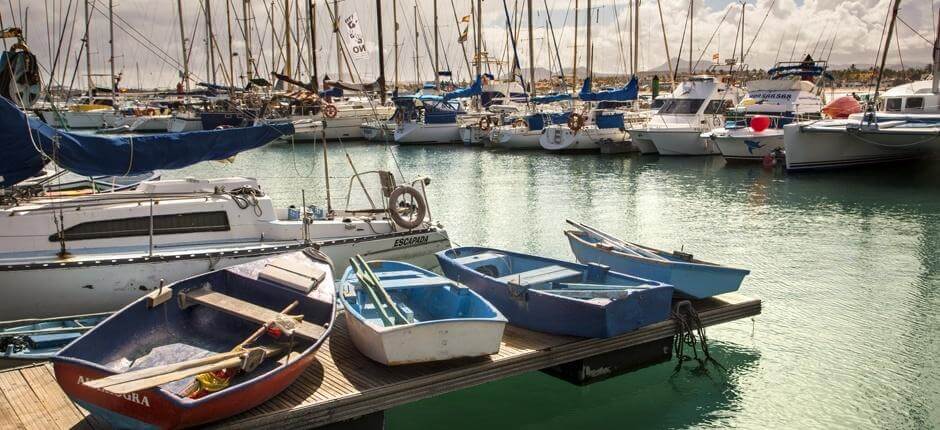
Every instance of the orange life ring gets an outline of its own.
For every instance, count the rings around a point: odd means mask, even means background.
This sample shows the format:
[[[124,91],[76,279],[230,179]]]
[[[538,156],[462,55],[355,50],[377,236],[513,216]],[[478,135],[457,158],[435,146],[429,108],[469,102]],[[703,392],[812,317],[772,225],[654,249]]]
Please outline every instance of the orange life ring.
[[[512,126],[518,128],[527,128],[528,124],[526,120],[521,118],[519,118],[514,121],[513,120]]]
[[[577,113],[572,113],[569,117],[567,124],[569,128],[573,131],[577,132],[583,127],[585,123],[585,119],[584,115]]]
[[[323,115],[328,118],[336,118],[337,114],[338,114],[338,110],[335,105],[331,104],[328,104],[324,106],[323,111]]]
[[[478,122],[479,128],[483,131],[489,131],[493,125],[492,122],[491,118],[487,115],[480,118],[479,123]]]

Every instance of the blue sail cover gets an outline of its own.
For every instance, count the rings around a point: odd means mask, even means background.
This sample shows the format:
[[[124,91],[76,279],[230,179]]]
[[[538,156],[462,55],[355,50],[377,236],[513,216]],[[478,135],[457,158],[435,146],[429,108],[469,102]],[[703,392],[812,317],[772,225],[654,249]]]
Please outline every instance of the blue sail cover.
[[[117,137],[75,134],[58,130],[36,119],[28,119],[23,112],[5,98],[0,98],[0,150],[4,154],[0,164],[0,186],[8,187],[37,174],[45,163],[42,154],[54,155],[55,161],[65,169],[84,176],[115,176],[136,175],[157,170],[182,168],[204,161],[225,159],[247,150],[262,146],[281,136],[294,134],[293,124],[266,125],[254,127],[175,133],[133,137]],[[58,145],[53,139],[58,135]]]
[[[464,98],[479,95],[482,93],[482,78],[478,75],[475,81],[470,87],[461,88],[447,93],[443,95],[443,100],[446,101],[457,98]]]
[[[539,104],[544,104],[562,101],[571,100],[572,98],[570,94],[560,94],[556,93],[554,94],[549,94],[542,96],[537,96],[532,99],[532,103]]]
[[[620,89],[595,92],[591,92],[591,78],[585,79],[583,86],[579,94],[579,98],[583,101],[623,101],[636,100],[638,96],[638,83],[635,77],[630,80],[627,85]]]

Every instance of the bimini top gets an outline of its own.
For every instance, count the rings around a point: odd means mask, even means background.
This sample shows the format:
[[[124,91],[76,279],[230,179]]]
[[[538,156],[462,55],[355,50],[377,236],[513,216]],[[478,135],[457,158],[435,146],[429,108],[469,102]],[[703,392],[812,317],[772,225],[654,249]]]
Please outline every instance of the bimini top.
[[[3,155],[0,165],[0,186],[9,187],[35,175],[40,171],[48,158],[52,158],[65,169],[84,176],[118,176],[137,175],[156,170],[177,169],[189,166],[203,161],[227,159],[241,152],[262,146],[282,136],[295,133],[291,123],[244,128],[172,133],[133,137],[118,137],[74,134],[56,129],[34,118],[29,118],[17,107],[5,98],[0,97],[0,151]]]
[[[482,93],[482,78],[478,75],[472,86],[457,89],[453,91],[443,94],[443,100],[445,101],[454,99],[459,98],[464,98],[479,95]]]
[[[591,92],[591,84],[592,78],[585,79],[582,88],[579,93],[579,98],[583,101],[621,101],[636,100],[638,95],[638,83],[635,76],[623,88],[614,90],[607,90],[596,92]]]

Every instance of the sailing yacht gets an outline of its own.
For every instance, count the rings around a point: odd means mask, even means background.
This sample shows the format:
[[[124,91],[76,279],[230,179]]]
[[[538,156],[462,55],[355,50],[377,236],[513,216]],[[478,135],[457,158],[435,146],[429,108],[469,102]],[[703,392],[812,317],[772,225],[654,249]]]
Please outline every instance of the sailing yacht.
[[[679,85],[673,93],[671,98],[667,98],[663,106],[651,117],[646,126],[628,129],[629,133],[635,144],[640,147],[651,143],[660,155],[708,155],[720,153],[717,146],[710,140],[702,137],[702,133],[723,125],[725,120],[724,111],[737,105],[744,94],[739,88],[728,85],[709,75],[695,76]]]
[[[826,68],[826,61],[808,61],[779,63],[769,71],[770,79],[750,81],[746,85],[748,93],[739,106],[729,111],[729,118],[725,125],[704,134],[705,137],[715,142],[724,158],[728,160],[758,161],[784,149],[784,135],[783,126],[792,122],[810,119],[819,119],[824,102],[821,96],[822,87],[812,80],[824,75]]]
[[[460,115],[457,119],[461,139],[465,145],[488,145],[493,130],[502,124],[493,124],[498,115],[510,111],[518,111],[524,104],[527,97],[525,91],[519,83],[514,81],[508,82],[495,82],[486,79],[483,83],[479,96],[481,110]]]
[[[542,148],[552,151],[587,150],[599,150],[602,146],[620,145],[628,141],[630,136],[626,130],[623,108],[626,102],[637,99],[638,93],[638,81],[634,76],[623,88],[591,92],[591,78],[585,79],[578,96],[581,101],[592,104],[596,102],[586,113],[572,113],[569,117],[566,124],[546,126],[539,140]]]
[[[460,135],[457,122],[457,117],[466,113],[461,104],[456,98],[464,94],[462,90],[453,91],[458,95],[445,94],[440,96],[434,84],[425,84],[424,88],[416,94],[399,96],[392,99],[397,109],[392,116],[397,124],[394,135],[395,142],[401,144],[440,144],[460,141]],[[479,78],[474,86],[480,85]]]
[[[39,114],[43,121],[56,128],[69,129],[96,129],[104,127],[109,123],[117,120],[121,115],[114,109],[113,100],[109,98],[95,98],[89,97],[81,100],[77,103],[69,105],[66,109],[51,108],[40,110]]]

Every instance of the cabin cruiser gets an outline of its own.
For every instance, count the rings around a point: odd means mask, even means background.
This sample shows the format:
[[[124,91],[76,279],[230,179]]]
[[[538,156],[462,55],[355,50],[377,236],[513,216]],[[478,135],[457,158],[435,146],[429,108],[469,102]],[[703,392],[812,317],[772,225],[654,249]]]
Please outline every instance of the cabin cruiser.
[[[702,133],[725,124],[724,111],[738,104],[742,95],[741,90],[718,80],[713,76],[703,75],[693,77],[681,84],[650,119],[646,126],[628,129],[629,133],[635,144],[640,147],[652,144],[660,155],[702,155],[719,154],[718,147],[710,140],[701,137]]]
[[[351,209],[330,212],[315,208],[277,207],[255,179],[247,178],[147,180],[131,191],[69,197],[33,198],[0,208],[0,273],[0,314],[6,320],[81,314],[115,310],[156,288],[194,275],[309,246],[317,246],[332,259],[339,274],[352,256],[359,254],[371,259],[406,260],[427,267],[435,267],[434,253],[451,247],[446,231],[432,224],[429,217],[414,220],[383,209]],[[401,208],[391,196],[388,206]],[[423,200],[423,191],[412,195]]]
[[[782,151],[784,146],[784,135],[783,126],[792,122],[811,119],[819,119],[824,103],[821,93],[823,88],[812,80],[823,75],[825,71],[826,62],[796,62],[779,63],[769,71],[771,79],[754,80],[747,83],[747,95],[738,106],[728,112],[729,117],[724,126],[702,134],[705,138],[710,139],[716,144],[725,160],[748,161],[758,161]]]
[[[853,114],[846,119],[833,119],[789,124],[784,127],[784,139],[787,170],[804,170],[853,166],[913,159],[940,152],[940,105],[939,76],[935,74],[934,79],[914,82],[889,89],[882,95],[879,110]]]

